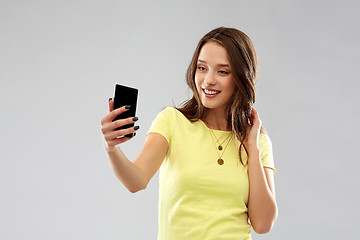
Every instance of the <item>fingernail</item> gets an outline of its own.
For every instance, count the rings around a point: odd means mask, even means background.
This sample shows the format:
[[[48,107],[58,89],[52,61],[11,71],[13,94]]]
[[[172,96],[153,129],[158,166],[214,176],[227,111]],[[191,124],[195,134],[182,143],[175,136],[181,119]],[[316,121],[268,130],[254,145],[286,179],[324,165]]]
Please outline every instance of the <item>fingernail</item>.
[[[136,136],[136,133],[133,133],[133,136]]]
[[[134,129],[134,130],[138,130],[140,127],[139,126],[135,126]]]
[[[132,105],[127,105],[126,104],[125,109],[129,109],[131,106]]]
[[[112,98],[108,98],[110,99],[108,101],[112,100]]]
[[[134,121],[134,122],[138,120],[138,117],[134,117],[133,119],[132,117],[132,121]]]

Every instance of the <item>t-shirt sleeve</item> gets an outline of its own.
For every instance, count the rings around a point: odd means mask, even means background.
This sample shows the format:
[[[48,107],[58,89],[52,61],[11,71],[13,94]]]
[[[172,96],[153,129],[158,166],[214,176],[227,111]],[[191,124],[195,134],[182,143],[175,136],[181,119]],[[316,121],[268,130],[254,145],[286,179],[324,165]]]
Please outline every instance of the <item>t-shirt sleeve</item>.
[[[272,143],[270,137],[266,134],[260,134],[259,141],[259,145],[261,153],[261,160],[264,167],[268,167],[273,169],[275,173],[275,168],[273,156]]]
[[[167,140],[168,144],[170,144],[172,135],[171,125],[170,127],[172,121],[171,120],[173,110],[171,107],[167,107],[159,113],[155,119],[154,119],[150,128],[147,134],[152,133],[157,133],[163,136]]]

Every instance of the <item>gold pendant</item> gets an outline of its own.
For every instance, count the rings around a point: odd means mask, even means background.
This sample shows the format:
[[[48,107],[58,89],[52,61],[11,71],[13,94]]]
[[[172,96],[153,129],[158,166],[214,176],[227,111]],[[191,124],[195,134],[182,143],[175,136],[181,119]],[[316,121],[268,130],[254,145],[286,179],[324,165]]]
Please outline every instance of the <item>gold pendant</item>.
[[[218,162],[219,165],[223,165],[224,164],[224,160],[220,158],[219,158],[217,162]]]
[[[224,148],[220,145],[219,144],[218,148],[220,151]]]

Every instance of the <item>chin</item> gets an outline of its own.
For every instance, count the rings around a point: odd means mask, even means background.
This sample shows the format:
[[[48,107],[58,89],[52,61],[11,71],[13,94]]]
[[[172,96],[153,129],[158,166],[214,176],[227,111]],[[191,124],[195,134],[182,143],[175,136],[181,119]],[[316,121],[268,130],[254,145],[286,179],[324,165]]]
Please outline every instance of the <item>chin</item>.
[[[202,105],[207,109],[217,109],[223,107],[220,105],[215,103],[214,105],[214,103],[210,103],[202,102]]]

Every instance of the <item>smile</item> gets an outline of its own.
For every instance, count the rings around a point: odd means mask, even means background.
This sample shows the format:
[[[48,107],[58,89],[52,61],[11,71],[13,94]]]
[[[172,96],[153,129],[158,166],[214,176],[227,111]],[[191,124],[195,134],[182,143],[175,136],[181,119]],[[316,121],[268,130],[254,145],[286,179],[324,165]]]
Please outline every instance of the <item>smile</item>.
[[[202,89],[203,91],[206,95],[216,95],[220,93],[221,91],[214,90],[210,89],[212,90],[204,88]]]

